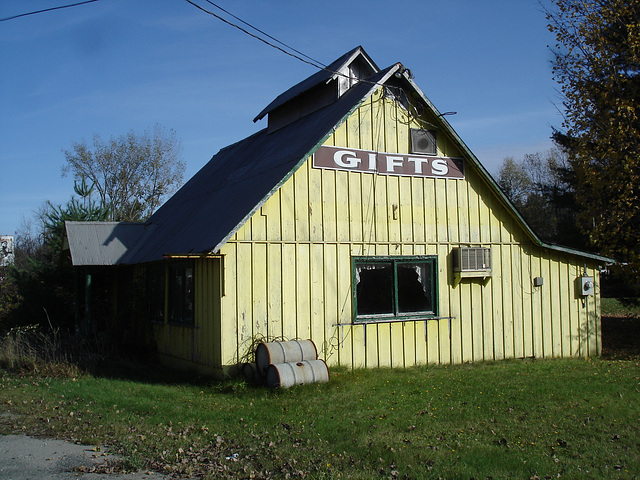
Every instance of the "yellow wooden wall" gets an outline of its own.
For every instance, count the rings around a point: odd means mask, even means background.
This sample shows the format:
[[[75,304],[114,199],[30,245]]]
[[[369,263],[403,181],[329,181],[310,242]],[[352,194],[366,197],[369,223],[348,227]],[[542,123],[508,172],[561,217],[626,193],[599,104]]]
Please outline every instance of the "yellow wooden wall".
[[[476,170],[465,161],[465,180],[388,176],[312,168],[309,158],[220,250],[224,258],[223,285],[215,287],[215,273],[196,282],[208,292],[224,291],[217,314],[214,307],[198,307],[196,329],[168,331],[167,350],[179,345],[185,359],[217,366],[249,360],[258,340],[313,339],[321,357],[330,364],[356,367],[403,366],[432,363],[454,363],[522,357],[588,356],[600,353],[599,295],[588,297],[584,306],[575,289],[575,279],[583,273],[586,259],[537,247]],[[351,257],[372,255],[438,255],[439,316],[449,318],[376,324],[352,324]],[[328,138],[326,145],[399,153],[409,153],[409,128],[430,126],[409,117],[404,109],[377,92]],[[492,278],[455,280],[449,254],[458,245],[490,246],[493,260]],[[455,143],[438,130],[438,155],[456,157],[462,156]],[[598,279],[597,265],[590,261],[586,273]],[[541,275],[544,281],[543,287],[533,287],[533,278]],[[211,302],[201,292],[197,304]],[[426,122],[437,123],[436,118],[425,118]],[[200,266],[196,276],[205,274]]]
[[[224,371],[221,359],[220,326],[220,298],[222,297],[221,270],[222,258],[201,258],[194,260],[194,292],[195,296],[194,325],[172,324],[168,322],[152,324],[155,346],[165,363],[178,367],[186,366],[199,369],[204,373],[218,375]],[[168,296],[165,300],[165,312],[167,312],[168,302]],[[173,260],[167,260],[167,266]]]

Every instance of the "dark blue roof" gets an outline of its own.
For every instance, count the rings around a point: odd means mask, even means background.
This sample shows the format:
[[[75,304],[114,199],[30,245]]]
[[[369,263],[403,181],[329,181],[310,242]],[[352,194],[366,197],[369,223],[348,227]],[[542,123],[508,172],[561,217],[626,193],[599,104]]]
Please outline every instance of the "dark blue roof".
[[[377,83],[385,81],[398,67],[394,65],[353,87],[334,103],[297,121],[271,133],[266,129],[223,149],[217,154],[152,216],[146,224],[146,232],[140,243],[123,258],[122,263],[137,263],[158,260],[165,254],[187,254],[216,252],[295,170],[330,134],[334,127],[342,123],[351,112],[378,87]]]

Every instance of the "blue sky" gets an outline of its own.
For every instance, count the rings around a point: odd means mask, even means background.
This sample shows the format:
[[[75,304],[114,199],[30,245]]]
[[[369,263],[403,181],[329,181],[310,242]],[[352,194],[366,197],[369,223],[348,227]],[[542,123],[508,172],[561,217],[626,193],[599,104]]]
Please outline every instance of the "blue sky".
[[[73,179],[60,176],[66,148],[97,133],[104,139],[134,130],[141,132],[157,123],[175,131],[182,144],[182,156],[187,164],[186,179],[199,170],[218,150],[264,128],[266,119],[254,124],[251,120],[277,95],[315,72],[314,68],[257,41],[181,0],[100,0],[93,3],[0,22],[0,234],[13,234],[47,199],[58,205],[69,200],[73,191]],[[414,81],[441,112],[457,111],[448,121],[489,171],[495,172],[504,158],[550,149],[551,126],[561,126],[557,85],[552,79],[550,46],[554,43],[538,0],[316,0],[217,0],[219,6],[326,65],[356,45],[362,45],[381,69],[400,61],[414,73]],[[1,0],[0,18],[77,2],[73,0]],[[205,8],[217,11],[204,0],[194,0]]]

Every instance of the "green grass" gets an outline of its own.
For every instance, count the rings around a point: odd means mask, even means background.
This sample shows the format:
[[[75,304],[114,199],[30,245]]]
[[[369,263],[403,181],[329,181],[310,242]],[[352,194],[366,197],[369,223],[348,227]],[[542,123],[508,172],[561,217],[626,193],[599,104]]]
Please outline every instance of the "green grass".
[[[623,316],[627,317],[640,316],[640,298],[602,298],[602,302],[601,309],[602,315],[611,316]]]
[[[80,376],[73,378],[47,378],[4,374],[0,380],[0,432],[39,434],[110,447],[126,455],[128,468],[151,468],[182,475],[198,475],[208,478],[348,478],[361,479],[390,478],[449,479],[614,478],[627,479],[640,474],[640,360],[584,360],[508,361],[486,364],[386,370],[350,371],[332,369],[331,382],[274,391],[250,387],[237,380],[215,383],[177,383],[166,377],[160,382]]]

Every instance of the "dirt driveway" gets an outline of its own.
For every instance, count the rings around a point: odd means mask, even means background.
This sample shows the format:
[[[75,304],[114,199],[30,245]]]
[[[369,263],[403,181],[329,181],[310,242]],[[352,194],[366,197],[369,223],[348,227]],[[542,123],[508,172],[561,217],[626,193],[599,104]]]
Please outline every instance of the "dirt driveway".
[[[112,473],[121,461],[119,457],[109,454],[94,447],[74,444],[60,440],[44,439],[35,438],[21,435],[0,436],[0,478],[4,480],[73,480],[167,480],[171,478],[157,473],[143,471],[130,474]]]

